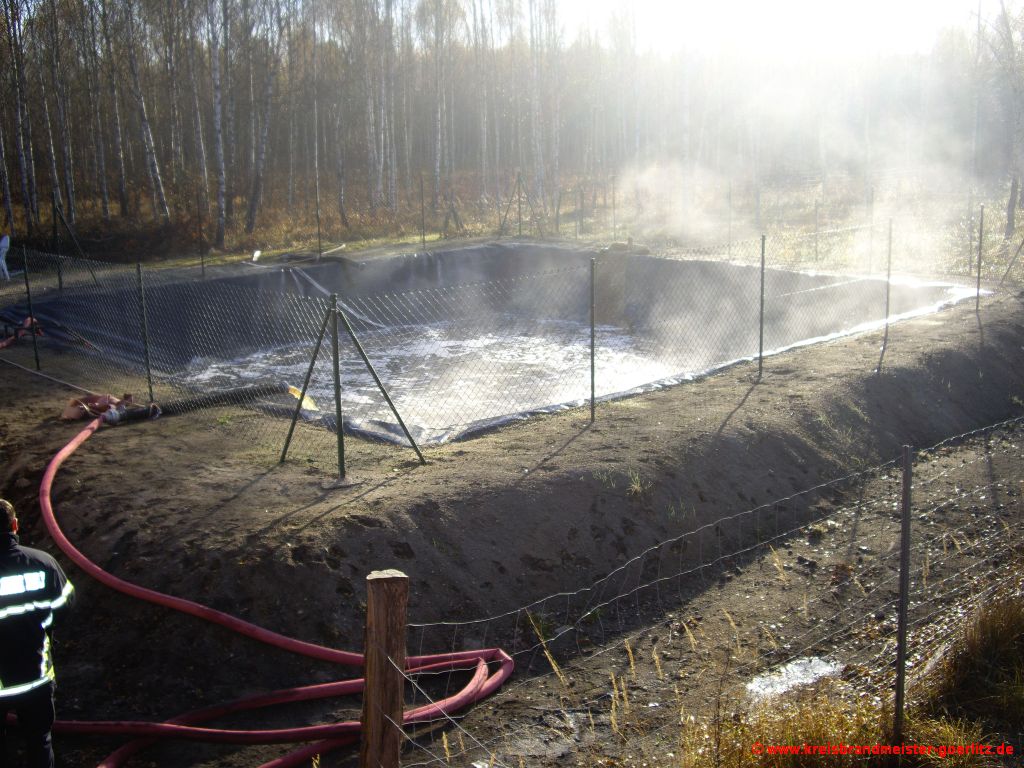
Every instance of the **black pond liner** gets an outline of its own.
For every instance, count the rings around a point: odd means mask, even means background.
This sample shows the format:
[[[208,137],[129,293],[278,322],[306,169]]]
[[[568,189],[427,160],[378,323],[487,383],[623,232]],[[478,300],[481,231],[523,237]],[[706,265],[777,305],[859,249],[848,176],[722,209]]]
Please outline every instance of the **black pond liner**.
[[[155,378],[183,391],[202,395],[272,382],[301,385],[331,293],[337,293],[341,307],[417,442],[445,442],[535,414],[578,407],[590,398],[590,264],[596,256],[596,395],[606,400],[684,382],[758,355],[760,269],[719,261],[677,260],[623,253],[600,253],[555,245],[499,243],[361,262],[345,259],[281,266],[243,265],[235,272],[197,281],[195,273],[146,271],[144,280],[149,349]],[[765,355],[877,327],[885,322],[885,279],[770,269],[765,276]],[[139,298],[134,273],[33,295],[35,316],[51,337],[115,360],[134,371],[144,370]],[[396,442],[406,440],[342,326],[340,353],[345,430]],[[968,287],[900,279],[890,285],[890,321],[932,312],[974,294]],[[303,416],[334,428],[330,338],[321,349],[309,392],[322,411],[303,411]],[[11,324],[26,316],[25,306],[3,312]],[[286,414],[289,401],[280,399],[275,410]]]

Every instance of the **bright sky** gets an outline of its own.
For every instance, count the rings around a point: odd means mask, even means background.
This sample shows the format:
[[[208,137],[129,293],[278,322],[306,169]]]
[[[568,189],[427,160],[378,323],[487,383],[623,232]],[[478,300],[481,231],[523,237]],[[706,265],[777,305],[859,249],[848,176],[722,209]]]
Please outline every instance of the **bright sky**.
[[[675,50],[744,52],[787,57],[796,54],[908,53],[929,51],[939,30],[952,26],[975,30],[979,0],[731,0],[591,0],[556,0],[568,41],[575,38],[577,28],[588,27],[604,36],[612,11],[631,7],[635,16],[639,48],[667,53]],[[983,0],[982,14],[990,13],[993,0]]]

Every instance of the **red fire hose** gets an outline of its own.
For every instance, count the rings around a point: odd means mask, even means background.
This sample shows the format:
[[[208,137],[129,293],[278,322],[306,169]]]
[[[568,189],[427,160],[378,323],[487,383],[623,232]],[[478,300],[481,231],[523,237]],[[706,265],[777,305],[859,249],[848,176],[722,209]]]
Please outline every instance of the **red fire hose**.
[[[260,768],[289,768],[331,750],[357,741],[361,724],[355,721],[277,730],[232,730],[201,727],[201,724],[230,714],[285,703],[361,693],[365,680],[355,679],[323,684],[285,689],[179,715],[163,723],[124,721],[57,721],[54,730],[59,733],[123,735],[136,739],[110,754],[98,768],[118,768],[132,755],[159,739],[178,739],[241,744],[262,744],[317,741],[266,764]],[[266,644],[311,658],[351,666],[363,666],[364,655],[335,649],[285,636],[195,602],[129,583],[101,569],[72,545],[56,522],[51,499],[52,483],[61,464],[101,426],[101,419],[94,420],[53,457],[46,469],[40,487],[40,504],[44,521],[57,546],[82,570],[105,585],[124,594],[203,619]],[[472,678],[460,691],[441,700],[404,712],[404,724],[421,723],[446,717],[490,695],[511,675],[515,664],[505,651],[497,648],[408,657],[405,672],[410,675],[426,672],[474,670]],[[491,672],[490,664],[499,665]]]

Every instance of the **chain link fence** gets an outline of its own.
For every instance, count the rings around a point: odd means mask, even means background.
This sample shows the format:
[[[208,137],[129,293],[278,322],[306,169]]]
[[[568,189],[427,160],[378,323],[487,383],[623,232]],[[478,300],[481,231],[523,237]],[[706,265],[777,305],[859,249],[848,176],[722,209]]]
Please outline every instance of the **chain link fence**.
[[[283,294],[276,297],[238,281],[237,269],[147,269],[27,251],[11,262],[15,272],[0,296],[8,346],[1,351],[5,361],[46,375],[86,394],[130,395],[135,403],[156,402],[166,414],[206,412],[210,420],[243,420],[242,435],[251,446],[261,446],[269,457],[282,451],[290,416],[299,401],[287,389],[302,384],[298,371],[311,361],[317,335],[329,305],[322,299]],[[322,429],[300,428],[298,442],[309,455],[329,457],[333,441]],[[245,371],[238,364],[239,359],[282,356],[282,370],[266,376],[256,367]],[[330,380],[330,356],[318,360],[316,376]]]
[[[344,449],[337,438],[339,415],[346,431],[400,444],[440,443],[535,413],[552,412],[693,379],[739,361],[757,360],[759,375],[767,356],[816,341],[886,326],[894,320],[936,310],[1024,274],[1007,240],[980,241],[982,277],[961,251],[913,220],[906,222],[797,231],[694,248],[668,248],[652,256],[627,248],[560,248],[544,269],[531,260],[515,275],[515,249],[509,247],[497,279],[476,265],[469,283],[429,274],[422,288],[388,293],[384,283],[367,292],[329,281],[331,265],[319,264],[316,279],[298,265],[245,264],[212,268],[135,268],[35,252],[12,253],[13,280],[0,287],[5,339],[4,359],[91,391],[155,400],[169,413],[209,411],[210,418],[242,418],[246,440],[270,457],[280,454],[289,438],[297,454],[332,468]],[[338,330],[333,329],[331,294],[318,279],[339,289]]]

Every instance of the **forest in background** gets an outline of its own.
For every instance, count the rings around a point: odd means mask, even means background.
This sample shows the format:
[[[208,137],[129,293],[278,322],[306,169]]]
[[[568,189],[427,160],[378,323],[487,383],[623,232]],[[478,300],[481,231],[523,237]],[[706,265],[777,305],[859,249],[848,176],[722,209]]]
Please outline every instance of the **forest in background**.
[[[79,235],[182,229],[220,249],[283,243],[315,233],[318,217],[328,235],[339,240],[401,234],[420,214],[421,188],[428,211],[442,211],[455,205],[499,212],[521,175],[532,206],[549,211],[563,190],[603,186],[612,175],[639,197],[641,179],[677,186],[682,216],[699,217],[702,187],[758,192],[763,185],[842,175],[870,185],[873,173],[924,170],[934,186],[1013,185],[1007,209],[1017,208],[1022,102],[1022,16],[1004,7],[973,29],[949,29],[927,54],[843,58],[682,53],[667,55],[640,50],[628,10],[612,17],[602,33],[566,31],[555,0],[3,0],[5,39],[0,47],[6,108],[0,115],[0,186],[6,227],[19,238],[46,240],[58,215]]]

